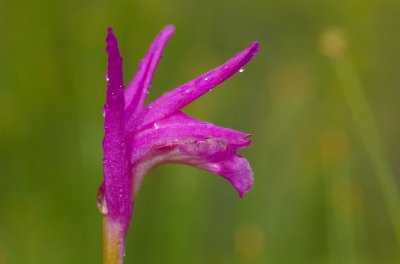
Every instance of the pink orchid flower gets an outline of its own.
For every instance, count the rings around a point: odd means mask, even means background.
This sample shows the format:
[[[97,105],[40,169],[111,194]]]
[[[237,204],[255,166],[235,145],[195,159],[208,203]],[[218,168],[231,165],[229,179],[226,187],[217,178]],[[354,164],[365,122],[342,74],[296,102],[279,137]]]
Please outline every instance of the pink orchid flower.
[[[182,163],[203,169],[224,177],[231,183],[241,197],[252,188],[253,174],[248,161],[238,154],[238,150],[249,145],[249,134],[200,121],[183,113],[181,109],[209,91],[238,71],[256,55],[259,45],[256,41],[222,65],[183,85],[167,93],[148,105],[144,105],[154,73],[165,47],[175,30],[170,24],[162,30],[150,47],[145,57],[140,63],[137,73],[126,89],[123,80],[122,59],[120,55],[117,40],[111,28],[108,29],[107,44],[108,61],[107,88],[107,96],[104,112],[105,117],[103,147],[104,180],[99,190],[98,206],[103,215],[104,263],[111,264],[117,263],[122,264],[125,250],[125,239],[132,216],[135,199],[145,176],[151,169],[163,163]]]

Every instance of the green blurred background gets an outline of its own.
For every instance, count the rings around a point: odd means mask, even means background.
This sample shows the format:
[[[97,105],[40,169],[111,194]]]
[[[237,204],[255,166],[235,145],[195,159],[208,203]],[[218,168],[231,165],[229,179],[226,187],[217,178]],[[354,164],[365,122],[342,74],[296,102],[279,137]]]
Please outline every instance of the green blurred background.
[[[125,77],[127,83],[151,41],[163,26],[172,22],[177,29],[160,64],[149,96],[150,100],[218,65],[255,40],[261,41],[260,53],[244,70],[184,110],[200,119],[254,134],[252,146],[242,152],[252,164],[255,174],[255,186],[241,201],[231,186],[222,179],[196,169],[180,165],[164,165],[150,173],[137,199],[134,218],[128,237],[126,263],[266,263],[361,263],[400,263],[399,136],[400,0],[275,1],[237,0],[228,1],[216,0],[63,1],[45,0],[30,1],[0,0],[0,264],[69,263],[101,263],[101,217],[96,207],[96,193],[102,177],[102,109],[105,98],[105,76],[106,66],[105,41],[106,28],[112,24],[118,37],[124,59]]]

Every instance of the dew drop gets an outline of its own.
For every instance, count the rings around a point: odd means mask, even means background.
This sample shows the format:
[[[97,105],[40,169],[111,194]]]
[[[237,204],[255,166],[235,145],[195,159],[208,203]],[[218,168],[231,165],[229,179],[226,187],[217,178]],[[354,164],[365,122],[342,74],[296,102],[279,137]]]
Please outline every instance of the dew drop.
[[[106,72],[105,76],[105,80],[108,82],[109,81],[108,72]]]
[[[97,198],[97,204],[98,210],[99,210],[101,214],[106,215],[108,214],[108,212],[105,195],[104,184],[103,182],[99,188]]]
[[[157,129],[155,130],[159,129],[160,126],[156,123],[153,124],[154,129]]]
[[[245,71],[243,70],[245,69],[241,68],[239,69],[239,73],[241,73]]]
[[[207,77],[203,79],[205,80],[203,81],[208,81],[210,79]]]
[[[106,116],[106,112],[105,107],[102,111],[102,116],[105,117]]]

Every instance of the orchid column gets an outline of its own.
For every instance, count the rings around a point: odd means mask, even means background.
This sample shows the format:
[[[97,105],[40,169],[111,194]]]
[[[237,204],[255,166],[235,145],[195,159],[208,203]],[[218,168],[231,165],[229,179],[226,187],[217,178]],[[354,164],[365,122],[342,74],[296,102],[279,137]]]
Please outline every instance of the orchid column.
[[[132,217],[134,201],[145,175],[154,167],[163,163],[182,163],[203,169],[224,177],[231,183],[241,197],[250,190],[253,183],[253,173],[247,161],[237,153],[239,149],[248,146],[250,134],[216,126],[210,123],[203,122],[182,113],[181,109],[212,89],[238,71],[257,54],[258,42],[254,43],[221,66],[173,90],[146,106],[144,104],[154,73],[166,44],[174,32],[174,26],[166,26],[155,39],[145,57],[141,62],[134,78],[125,91],[123,79],[122,62],[117,41],[111,28],[108,32],[107,41],[108,65],[108,74],[107,97],[104,109],[105,114],[103,148],[104,181],[99,189],[98,206],[103,215],[104,264],[122,264],[125,250],[125,239]]]

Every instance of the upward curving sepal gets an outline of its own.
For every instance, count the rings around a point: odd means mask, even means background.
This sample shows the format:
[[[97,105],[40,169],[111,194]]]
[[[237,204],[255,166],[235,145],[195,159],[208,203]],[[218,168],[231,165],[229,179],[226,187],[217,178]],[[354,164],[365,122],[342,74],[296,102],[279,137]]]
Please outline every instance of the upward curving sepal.
[[[257,53],[259,46],[258,42],[254,42],[247,48],[220,66],[185,84],[165,94],[144,108],[141,112],[136,115],[134,115],[127,120],[127,125],[126,129],[128,133],[135,131],[139,131],[146,126],[171,115],[211,90],[237,72],[253,58]]]
[[[164,50],[169,40],[172,36],[175,30],[174,26],[168,25],[163,29],[155,39],[151,45],[145,57],[139,64],[138,70],[133,79],[126,89],[125,93],[127,117],[128,117],[142,109],[152,81],[154,73],[161,58]]]

